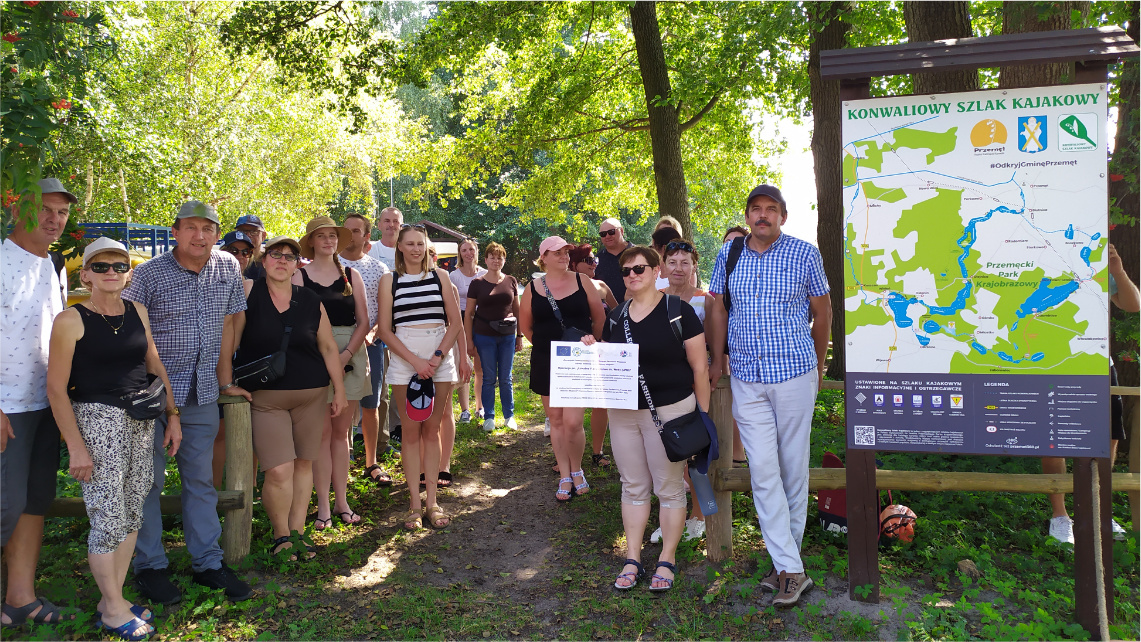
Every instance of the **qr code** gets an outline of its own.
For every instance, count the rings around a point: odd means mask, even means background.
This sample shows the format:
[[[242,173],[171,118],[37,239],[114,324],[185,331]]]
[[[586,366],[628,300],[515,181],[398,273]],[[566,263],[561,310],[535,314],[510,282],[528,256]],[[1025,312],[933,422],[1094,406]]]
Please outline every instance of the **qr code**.
[[[854,443],[858,446],[875,446],[875,426],[858,426],[854,426]]]

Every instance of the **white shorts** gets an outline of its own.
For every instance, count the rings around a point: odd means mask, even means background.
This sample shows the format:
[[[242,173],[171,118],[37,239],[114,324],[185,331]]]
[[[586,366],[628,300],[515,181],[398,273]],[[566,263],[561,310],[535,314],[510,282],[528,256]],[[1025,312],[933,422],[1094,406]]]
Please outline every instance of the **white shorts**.
[[[432,357],[447,329],[445,324],[430,328],[413,328],[402,326],[396,328],[395,333],[406,348],[418,357],[425,359]],[[388,385],[406,385],[416,372],[414,368],[394,351],[389,349],[390,362],[386,371],[385,380]],[[458,382],[458,374],[452,350],[448,350],[432,378],[437,382]]]

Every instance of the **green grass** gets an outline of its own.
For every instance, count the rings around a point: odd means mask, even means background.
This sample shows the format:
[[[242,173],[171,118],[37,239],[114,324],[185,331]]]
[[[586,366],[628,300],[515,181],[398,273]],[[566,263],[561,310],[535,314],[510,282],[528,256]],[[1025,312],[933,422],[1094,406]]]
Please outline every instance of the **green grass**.
[[[802,553],[817,586],[796,609],[774,610],[757,585],[769,566],[749,493],[733,494],[734,558],[716,566],[706,561],[702,543],[683,543],[677,552],[680,571],[673,591],[659,596],[640,589],[619,595],[610,588],[626,547],[619,515],[620,482],[617,472],[591,474],[592,495],[548,512],[495,516],[499,529],[451,537],[427,532],[409,535],[388,521],[406,508],[406,495],[378,490],[363,478],[357,458],[350,482],[350,503],[366,520],[361,526],[305,534],[322,546],[316,561],[288,563],[267,555],[269,525],[259,502],[254,508],[253,549],[241,567],[258,590],[253,599],[235,605],[191,583],[179,516],[165,515],[171,566],[186,598],[179,605],[157,608],[159,639],[546,639],[881,639],[1087,639],[1086,631],[1075,625],[1073,547],[1050,544],[1044,527],[1049,511],[1045,496],[1007,493],[894,493],[894,501],[911,506],[920,517],[914,542],[880,548],[881,602],[875,606],[847,601],[847,542],[819,530],[812,505]],[[531,433],[482,432],[476,424],[459,426],[453,468],[459,478],[480,471],[497,473],[504,483],[554,494],[549,447],[537,447],[543,416],[540,400],[527,390],[527,361],[523,353],[516,366],[516,417]],[[41,595],[90,614],[99,598],[86,563],[86,518],[49,519],[37,586]],[[1114,546],[1115,639],[1138,639],[1139,539],[1130,529],[1129,539]],[[473,564],[468,575],[453,581],[448,563],[481,544],[531,535],[548,522],[558,523],[547,539],[526,545],[545,552],[532,577],[515,576],[520,564],[512,556]],[[884,468],[1022,473],[1039,472],[1036,458],[941,456],[883,453]],[[822,391],[816,407],[811,462],[818,467],[825,449],[844,455],[842,392]],[[10,639],[92,639],[97,634],[87,620],[4,636]],[[1126,495],[1114,495],[1114,516],[1129,529]],[[970,558],[983,574],[978,581],[960,575],[956,564]],[[345,589],[361,572],[384,566],[376,581]],[[60,472],[60,495],[79,495],[78,485]],[[465,515],[449,532],[464,534],[476,518]],[[171,464],[167,492],[177,492],[177,472]],[[659,548],[646,545],[643,559],[652,560]],[[461,504],[459,496],[445,495],[445,507]],[[542,477],[522,472],[524,466],[545,471]],[[529,445],[506,446],[530,435]]]

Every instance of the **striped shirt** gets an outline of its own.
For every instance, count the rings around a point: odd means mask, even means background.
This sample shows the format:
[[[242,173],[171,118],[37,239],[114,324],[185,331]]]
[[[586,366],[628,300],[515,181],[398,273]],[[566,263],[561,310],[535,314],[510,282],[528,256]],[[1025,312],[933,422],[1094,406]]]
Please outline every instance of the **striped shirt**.
[[[782,233],[763,255],[750,248],[746,237],[745,246],[729,279],[732,301],[728,322],[728,338],[731,370],[734,377],[746,382],[771,384],[783,382],[802,375],[817,367],[817,358],[810,328],[809,298],[828,294],[829,286],[819,250],[809,243]],[[718,254],[710,282],[711,294],[725,294],[726,262],[732,243],[725,243]]]
[[[395,292],[393,299],[393,326],[423,324],[436,321],[443,323],[447,321],[442,294],[442,284],[435,270],[426,275],[422,273],[408,274],[396,277]]]

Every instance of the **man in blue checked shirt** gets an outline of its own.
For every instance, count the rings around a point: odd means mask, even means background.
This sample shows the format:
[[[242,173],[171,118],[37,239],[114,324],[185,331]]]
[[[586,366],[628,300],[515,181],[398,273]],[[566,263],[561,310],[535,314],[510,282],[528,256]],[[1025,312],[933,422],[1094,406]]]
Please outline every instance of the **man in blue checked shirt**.
[[[725,348],[729,349],[734,416],[748,457],[753,495],[760,525],[773,565],[760,584],[777,593],[773,605],[793,606],[814,584],[805,571],[800,552],[807,516],[810,433],[816,395],[821,384],[832,314],[828,284],[818,248],[781,232],[788,215],[785,201],[777,187],[761,185],[753,189],[746,200],[745,213],[750,235],[725,244],[719,252],[709,285],[715,301],[710,313],[711,377],[715,383],[720,378]]]
[[[232,255],[214,249],[220,235],[218,216],[213,206],[197,201],[184,202],[172,226],[177,247],[138,266],[122,298],[145,305],[150,317],[152,334],[161,359],[169,375],[182,430],[182,440],[175,454],[180,475],[184,538],[191,557],[194,582],[221,591],[234,601],[250,598],[253,590],[223,563],[223,552],[218,543],[221,532],[212,473],[213,443],[219,427],[217,404],[219,393],[249,397],[249,393],[228,381],[218,382],[219,360],[225,344],[227,360],[233,354],[233,319],[247,309],[239,263]],[[135,583],[144,597],[153,602],[171,604],[181,600],[181,592],[167,576],[168,562],[162,540],[162,522],[159,502],[166,466],[165,417],[155,422],[154,483],[143,505],[143,524],[138,535],[134,565]]]

